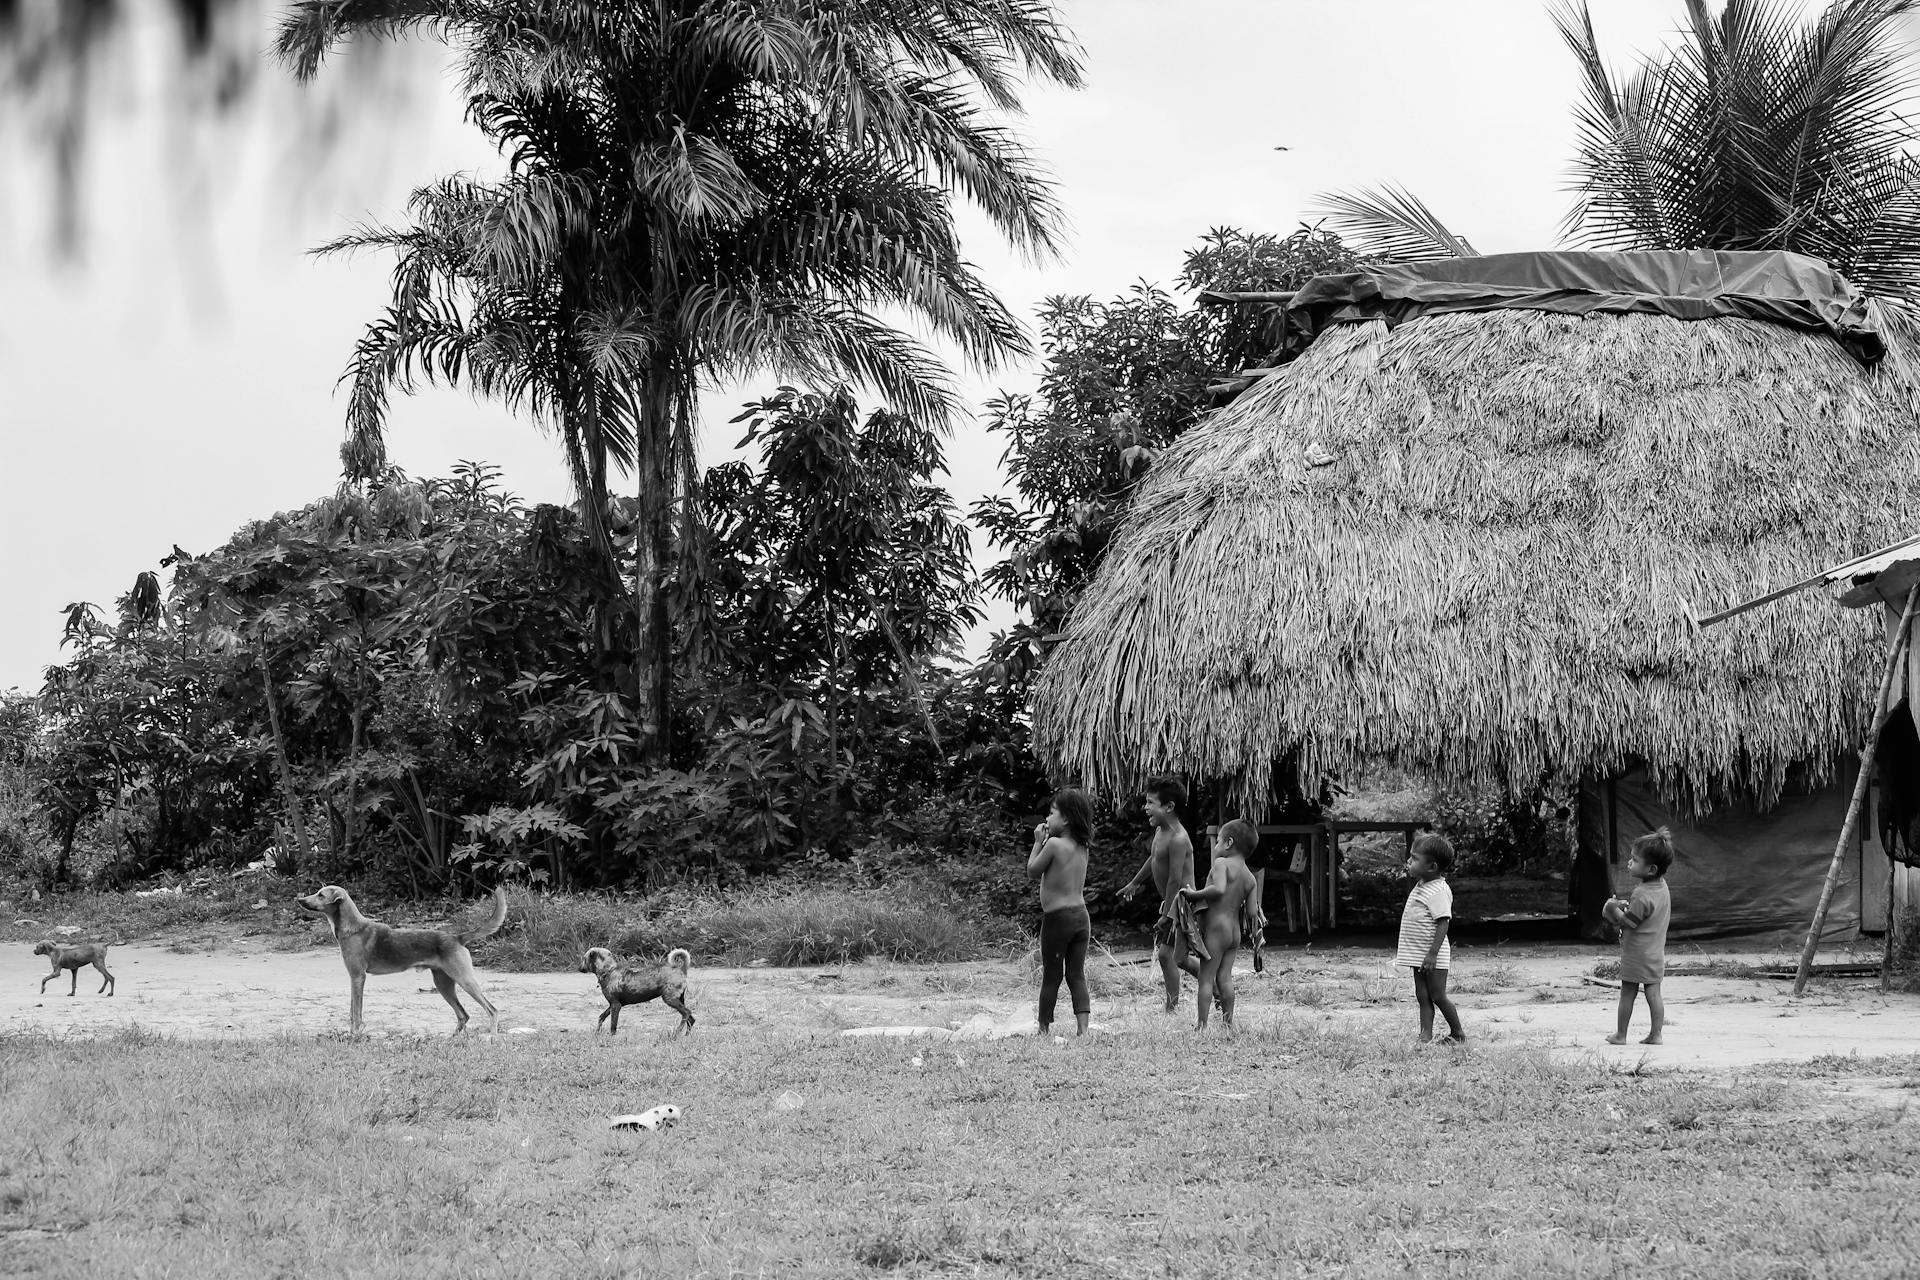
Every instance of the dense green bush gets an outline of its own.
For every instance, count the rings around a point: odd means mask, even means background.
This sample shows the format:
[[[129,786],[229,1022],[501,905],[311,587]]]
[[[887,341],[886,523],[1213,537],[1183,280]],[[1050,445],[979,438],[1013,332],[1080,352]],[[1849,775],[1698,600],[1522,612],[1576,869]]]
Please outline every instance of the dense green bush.
[[[1542,791],[1516,801],[1497,790],[1439,789],[1434,793],[1430,819],[1435,829],[1448,837],[1456,850],[1456,876],[1489,876],[1509,873],[1558,857],[1564,860],[1564,817],[1558,805]]]

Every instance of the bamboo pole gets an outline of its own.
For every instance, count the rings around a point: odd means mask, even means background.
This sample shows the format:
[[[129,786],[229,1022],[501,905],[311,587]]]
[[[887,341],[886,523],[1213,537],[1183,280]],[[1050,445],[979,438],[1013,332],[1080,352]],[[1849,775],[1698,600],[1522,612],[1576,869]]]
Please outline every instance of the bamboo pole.
[[[1870,731],[1860,759],[1860,767],[1848,810],[1801,953],[1793,990],[1796,996],[1803,994],[1809,979],[1812,961],[1842,866],[1844,854],[1855,837],[1871,775],[1878,744],[1890,712],[1889,694],[1904,658],[1916,605],[1920,600],[1920,582],[1908,591],[1898,627],[1890,644]]]

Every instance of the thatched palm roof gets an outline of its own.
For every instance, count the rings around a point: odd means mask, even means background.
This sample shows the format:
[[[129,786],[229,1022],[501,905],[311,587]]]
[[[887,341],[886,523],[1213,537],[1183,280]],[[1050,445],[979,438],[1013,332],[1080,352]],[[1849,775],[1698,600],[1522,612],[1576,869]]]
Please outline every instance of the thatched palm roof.
[[[1261,807],[1273,764],[1295,749],[1308,775],[1380,761],[1461,781],[1528,789],[1550,771],[1573,778],[1644,760],[1672,794],[1776,796],[1789,764],[1854,750],[1863,735],[1883,638],[1873,619],[1809,592],[1764,612],[1700,632],[1689,619],[1907,534],[1920,507],[1920,425],[1891,375],[1863,367],[1830,335],[1742,319],[1498,310],[1335,324],[1291,363],[1195,428],[1158,461],[1037,685],[1032,706],[1037,743],[1057,770],[1103,792],[1123,792],[1158,770],[1230,781],[1242,805]]]

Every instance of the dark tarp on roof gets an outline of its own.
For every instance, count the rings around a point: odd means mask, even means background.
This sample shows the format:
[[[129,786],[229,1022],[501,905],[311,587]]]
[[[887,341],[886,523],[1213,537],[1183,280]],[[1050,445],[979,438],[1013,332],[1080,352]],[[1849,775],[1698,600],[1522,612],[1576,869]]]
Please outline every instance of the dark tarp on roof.
[[[1689,320],[1732,316],[1829,333],[1865,364],[1883,356],[1883,340],[1869,322],[1865,299],[1839,274],[1821,260],[1793,253],[1696,250],[1622,253],[1578,252],[1515,253],[1372,267],[1358,272],[1316,277],[1292,294],[1209,293],[1205,300],[1283,304],[1290,347],[1300,338],[1310,339],[1330,324],[1379,318],[1395,325],[1428,314],[1505,309],[1545,310],[1570,314],[1648,312]]]

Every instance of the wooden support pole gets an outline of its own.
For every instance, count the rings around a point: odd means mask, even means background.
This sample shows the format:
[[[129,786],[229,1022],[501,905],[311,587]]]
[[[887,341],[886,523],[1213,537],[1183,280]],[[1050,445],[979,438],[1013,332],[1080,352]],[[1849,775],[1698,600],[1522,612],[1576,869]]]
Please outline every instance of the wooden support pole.
[[[1890,645],[1869,734],[1861,755],[1859,772],[1846,816],[1801,953],[1793,990],[1796,996],[1803,994],[1810,976],[1812,961],[1841,871],[1844,855],[1855,838],[1880,738],[1890,712],[1889,695],[1905,656],[1917,602],[1920,598],[1920,582],[1908,590],[1900,621]]]
[[[1889,855],[1888,864],[1886,917],[1883,930],[1883,954],[1880,979],[1880,990],[1884,993],[1890,990],[1893,965],[1898,946],[1897,932],[1899,920],[1899,914],[1895,906],[1895,895],[1898,863]]]

